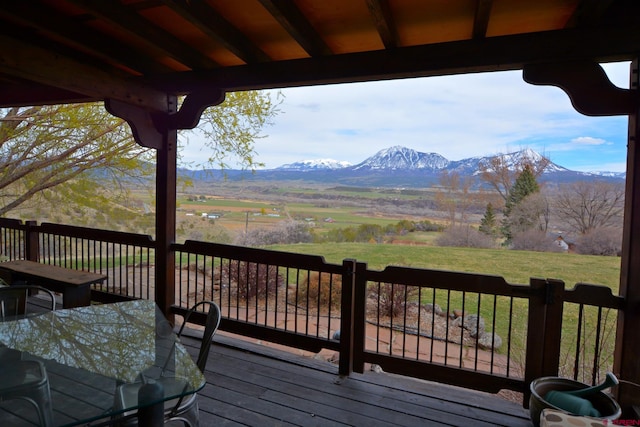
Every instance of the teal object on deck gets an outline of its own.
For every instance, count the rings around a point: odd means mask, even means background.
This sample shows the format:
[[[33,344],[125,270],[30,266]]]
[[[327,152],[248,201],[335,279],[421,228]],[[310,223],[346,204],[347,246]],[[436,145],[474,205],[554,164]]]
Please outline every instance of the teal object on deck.
[[[600,413],[587,398],[588,397],[602,390],[616,385],[619,383],[614,374],[608,372],[604,382],[598,385],[570,391],[564,391],[550,390],[545,396],[545,400],[549,403],[557,407],[576,415],[597,417],[601,417]]]

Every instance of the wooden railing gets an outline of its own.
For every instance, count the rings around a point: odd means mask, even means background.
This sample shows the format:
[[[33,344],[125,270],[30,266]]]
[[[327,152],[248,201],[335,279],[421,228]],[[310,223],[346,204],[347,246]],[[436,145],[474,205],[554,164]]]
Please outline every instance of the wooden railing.
[[[347,259],[340,264],[332,264],[317,256],[192,241],[171,245],[176,257],[176,285],[173,312],[180,315],[199,300],[215,300],[223,310],[222,330],[313,352],[328,349],[338,354],[339,373],[362,372],[367,364],[378,365],[385,371],[493,392],[505,389],[521,392],[526,406],[528,383],[536,377],[559,374],[593,384],[612,366],[617,311],[622,309],[624,300],[603,286],[580,284],[567,291],[563,281],[532,278],[529,284],[509,284],[500,276],[390,266],[381,271],[370,270],[365,263]],[[153,299],[155,286],[154,242],[149,236],[59,225],[0,219],[0,257],[7,259],[30,259],[46,263],[108,274],[107,283],[92,290],[93,300],[105,302],[134,298]]]

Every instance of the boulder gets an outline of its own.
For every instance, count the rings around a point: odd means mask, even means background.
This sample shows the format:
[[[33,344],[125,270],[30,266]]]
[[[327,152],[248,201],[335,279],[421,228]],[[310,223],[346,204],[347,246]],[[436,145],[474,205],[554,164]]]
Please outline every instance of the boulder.
[[[475,314],[471,314],[458,317],[452,322],[454,326],[462,327],[469,331],[470,336],[473,338],[480,336],[484,333],[485,327],[485,323],[483,317],[479,316]]]
[[[428,303],[423,305],[423,309],[428,313],[432,312],[439,316],[443,316],[443,311],[441,307],[437,304]]]
[[[485,350],[495,350],[499,349],[502,345],[502,340],[500,336],[494,333],[490,332],[483,332],[478,339],[478,346]]]

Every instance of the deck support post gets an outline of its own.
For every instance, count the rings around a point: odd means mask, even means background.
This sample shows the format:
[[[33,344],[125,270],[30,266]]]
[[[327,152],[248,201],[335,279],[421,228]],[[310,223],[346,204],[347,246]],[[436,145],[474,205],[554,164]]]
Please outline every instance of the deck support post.
[[[625,298],[625,309],[619,311],[614,360],[614,371],[620,378],[637,384],[640,383],[640,340],[637,335],[640,328],[640,238],[640,171],[640,150],[638,146],[638,139],[640,135],[640,108],[636,108],[633,114],[629,114],[627,165],[623,238],[621,265],[620,290],[620,295]],[[637,388],[621,385],[618,391],[618,400],[623,409],[640,405],[640,395]],[[636,99],[640,101],[638,89],[640,87],[639,58],[631,63],[630,80],[630,87],[636,95]],[[630,414],[631,417],[638,417],[640,414]]]
[[[631,236],[640,236],[640,151],[637,146],[637,138],[640,134],[640,124],[638,120],[640,109],[638,58],[631,64],[629,89],[621,89],[611,83],[600,65],[592,61],[585,61],[550,64],[535,64],[524,66],[523,79],[532,84],[558,86],[568,94],[574,107],[583,114],[593,116],[629,115],[626,186],[620,283],[619,294],[625,298],[625,307],[619,311],[614,358],[614,371],[622,379],[640,384],[640,342],[637,338],[640,327],[640,239]],[[618,400],[623,409],[640,404],[640,396],[636,390],[627,390],[622,385],[618,391]]]
[[[156,222],[155,287],[155,299],[162,312],[172,322],[174,317],[170,307],[175,303],[175,252],[172,246],[176,242],[177,170],[178,130],[194,128],[198,124],[201,114],[207,107],[219,104],[224,101],[224,92],[218,89],[187,95],[179,110],[177,96],[167,94],[167,111],[148,111],[139,106],[109,99],[105,100],[105,107],[111,114],[123,118],[130,125],[134,138],[139,145],[155,149],[157,153],[156,168]]]

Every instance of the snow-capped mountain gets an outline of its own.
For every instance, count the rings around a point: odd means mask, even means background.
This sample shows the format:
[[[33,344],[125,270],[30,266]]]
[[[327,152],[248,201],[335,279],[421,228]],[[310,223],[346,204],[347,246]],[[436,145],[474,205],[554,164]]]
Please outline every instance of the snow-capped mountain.
[[[446,158],[436,153],[424,153],[415,151],[415,150],[400,146],[395,146],[380,151],[352,168],[353,171],[372,170],[433,170],[431,171],[441,170],[447,167],[449,162]]]
[[[284,165],[276,169],[280,171],[334,170],[339,169],[362,172],[367,171],[421,171],[428,172],[455,171],[462,175],[477,175],[481,167],[489,168],[496,160],[500,165],[505,165],[510,169],[515,170],[517,166],[527,162],[538,164],[543,160],[543,156],[531,149],[526,149],[497,156],[473,157],[456,161],[451,161],[439,154],[420,152],[400,145],[381,150],[357,165],[352,166],[347,162],[341,162],[330,159],[308,160]],[[546,166],[544,173],[569,172],[569,170],[552,162]],[[602,176],[614,176],[603,173]]]
[[[608,172],[598,171],[594,171],[592,172],[588,172],[587,174],[594,176],[598,176],[612,178],[618,178],[623,179],[627,176],[625,172]]]
[[[321,170],[331,170],[340,169],[352,166],[352,164],[348,162],[344,161],[339,161],[331,159],[318,159],[316,160],[305,160],[288,164],[283,165],[275,169],[281,171],[298,171]]]
[[[368,187],[374,186],[385,187],[427,187],[438,184],[444,172],[456,172],[462,177],[473,177],[477,185],[482,185],[480,174],[480,167],[487,168],[494,164],[505,165],[513,170],[525,160],[538,165],[543,156],[530,149],[494,156],[474,157],[455,161],[451,161],[436,153],[424,153],[400,146],[394,146],[380,151],[357,165],[353,166],[346,162],[329,159],[307,160],[284,165],[277,168],[257,171],[255,174],[240,170],[232,170],[218,171],[219,175],[229,179],[258,180],[296,180]],[[624,179],[627,174],[621,173],[603,172],[591,173],[574,171],[550,162],[539,177],[539,181],[557,184],[588,180],[608,180],[618,182]],[[191,179],[209,179],[216,174],[211,171],[187,171]]]
[[[448,170],[457,172],[464,175],[478,175],[481,168],[491,170],[491,164],[498,164],[507,166],[511,170],[516,170],[517,166],[526,163],[537,164],[541,164],[544,158],[543,156],[531,149],[526,149],[519,151],[495,156],[475,157],[450,162],[447,168]],[[545,168],[543,174],[548,174],[565,172],[569,172],[569,169],[558,165],[550,161]]]

